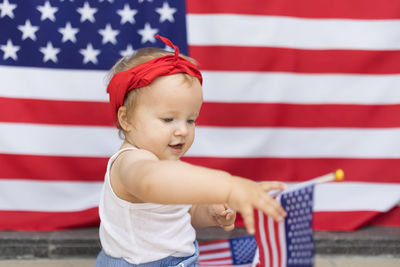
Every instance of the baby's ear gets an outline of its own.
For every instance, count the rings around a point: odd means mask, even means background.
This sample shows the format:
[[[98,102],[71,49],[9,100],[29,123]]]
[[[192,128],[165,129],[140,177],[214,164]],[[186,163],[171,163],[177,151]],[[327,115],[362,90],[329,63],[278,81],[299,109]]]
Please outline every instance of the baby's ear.
[[[122,107],[119,107],[117,116],[118,118],[118,122],[122,129],[126,132],[128,132],[130,129],[130,125],[128,121],[127,112],[127,108],[124,106],[120,106]]]

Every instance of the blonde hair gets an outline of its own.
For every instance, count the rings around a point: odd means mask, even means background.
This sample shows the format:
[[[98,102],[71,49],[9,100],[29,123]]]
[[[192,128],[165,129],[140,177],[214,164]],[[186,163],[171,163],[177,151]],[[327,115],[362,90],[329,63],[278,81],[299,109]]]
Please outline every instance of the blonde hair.
[[[168,55],[173,55],[174,53],[159,48],[147,47],[139,49],[132,55],[123,57],[117,61],[108,73],[106,77],[107,83],[112,79],[113,75],[120,72],[125,71],[156,58],[161,57]],[[126,107],[127,111],[134,106],[136,100],[136,96],[140,91],[141,87],[131,91],[124,96],[123,106]],[[120,137],[123,137],[123,130],[119,122],[118,118],[116,118],[117,125],[119,132]],[[197,62],[193,59],[187,56],[181,54],[179,55],[197,66]],[[191,80],[193,81],[193,77],[187,74],[183,73],[186,76],[192,78]]]

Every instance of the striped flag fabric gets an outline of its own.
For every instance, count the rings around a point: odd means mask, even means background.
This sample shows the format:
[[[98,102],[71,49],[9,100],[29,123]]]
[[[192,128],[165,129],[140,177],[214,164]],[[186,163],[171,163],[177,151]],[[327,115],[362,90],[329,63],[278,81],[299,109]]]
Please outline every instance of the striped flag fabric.
[[[143,46],[166,47],[163,43],[155,38],[155,34],[166,36],[179,45],[183,53],[187,53],[185,1],[74,1],[44,0],[34,1],[12,0],[0,0],[0,77],[3,81],[0,90],[0,229],[35,230],[49,230],[99,225],[99,220],[97,208],[108,158],[117,151],[122,141],[112,121],[105,81],[106,73],[118,59]]]
[[[274,267],[288,267],[295,266],[312,267],[314,264],[314,245],[312,224],[313,222],[314,190],[317,179],[304,182],[292,185],[287,189],[277,194],[273,194],[275,198],[287,212],[287,217],[281,222],[276,222],[270,217],[266,216],[259,210],[255,210],[255,218],[256,232],[254,236],[246,236],[220,240],[200,242],[199,247],[200,251],[199,262],[200,266],[216,267],[217,266],[243,266]]]
[[[313,222],[314,182],[306,182],[298,184],[291,188],[276,196],[276,199],[287,212],[287,216],[283,222],[276,222],[270,217],[265,216],[262,212],[257,211],[256,216],[256,232],[255,236],[258,246],[258,260],[254,260],[261,267],[293,267],[297,266],[310,267],[314,266],[314,245],[312,224]]]
[[[190,162],[227,170],[234,174],[252,178],[258,181],[273,180],[295,183],[341,168],[346,174],[346,182],[317,185],[315,191],[314,230],[354,230],[369,224],[400,226],[400,220],[400,151],[400,115],[400,66],[397,62],[400,55],[400,2],[395,0],[385,0],[377,2],[373,0],[314,0],[308,1],[270,0],[264,1],[214,0],[195,1],[189,0],[187,4],[187,27],[189,54],[199,62],[204,75],[204,105],[198,123],[197,138],[186,159]]]
[[[226,239],[211,241],[200,242],[199,245],[200,254],[198,262],[199,266],[203,267],[230,266],[237,266],[248,267],[252,266],[254,259],[256,255],[257,248],[257,244],[256,240],[254,236],[245,236],[241,237],[237,237]]]
[[[168,37],[185,53],[197,60],[204,77],[204,102],[197,126],[195,142],[183,160],[195,164],[221,169],[259,181],[272,179],[295,184],[342,167],[346,175],[346,183],[316,185],[314,207],[314,230],[355,230],[368,224],[400,226],[400,220],[400,121],[400,66],[400,2],[396,0],[312,0],[305,2],[284,0],[249,0],[245,3],[237,0],[92,0],[40,0],[36,1],[0,0],[0,166],[0,229],[35,230],[49,230],[98,225],[97,205],[107,160],[118,148],[121,140],[113,126],[105,92],[107,71],[118,58],[144,46],[165,46],[153,36],[158,34]]]

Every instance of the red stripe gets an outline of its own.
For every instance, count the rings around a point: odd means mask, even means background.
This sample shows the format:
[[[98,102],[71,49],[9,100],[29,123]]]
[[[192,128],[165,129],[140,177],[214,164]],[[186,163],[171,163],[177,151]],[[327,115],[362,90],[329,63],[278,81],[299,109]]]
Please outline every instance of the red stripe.
[[[226,14],[241,14],[262,15],[285,16],[289,16],[311,18],[343,18],[366,19],[393,19],[400,18],[400,8],[398,0],[382,0],[378,2],[374,0],[308,0],[306,5],[303,1],[292,1],[270,0],[266,1],[252,0],[246,0],[245,5],[242,0],[186,0],[188,13],[197,14],[213,14],[217,13]]]
[[[395,226],[400,227],[400,206],[396,206],[388,212],[386,213],[381,214],[375,218],[370,222],[371,225],[388,226]]]
[[[224,252],[230,252],[230,248],[228,246],[227,248],[223,248],[208,250],[201,250],[202,255],[212,254]]]
[[[27,179],[40,180],[63,181],[103,181],[108,158],[80,157],[52,156],[26,155],[0,154],[0,178],[9,179]]]
[[[256,103],[226,103],[204,102],[199,118],[195,121],[197,125],[235,127],[308,127],[312,128],[317,127],[371,128],[400,127],[400,105],[356,105],[326,104],[322,105],[316,104],[278,104]]]
[[[366,225],[370,225],[391,226],[400,227],[400,207],[398,205],[387,213],[383,213],[378,211],[345,211],[315,212],[313,214],[313,229],[317,231],[354,231]],[[238,213],[238,217],[235,223],[236,226],[243,227],[244,225],[243,220]]]
[[[48,231],[66,229],[98,226],[100,221],[99,222],[98,209],[96,208],[92,208],[86,210],[74,212],[45,212],[23,211],[8,211],[0,210],[0,230],[10,230],[33,231]]]
[[[0,112],[0,121],[5,122],[36,123],[70,125],[99,126],[113,126],[113,122],[111,113],[109,103],[103,102],[66,101],[56,100],[23,99],[21,98],[10,98],[0,97],[0,105],[2,112]]]
[[[312,50],[287,48],[265,47],[219,46],[199,46],[191,45],[189,47],[190,55],[198,61],[199,65],[202,70],[241,71],[287,72],[300,73],[343,73],[366,74],[395,74],[400,73],[400,50]]]
[[[378,211],[355,211],[323,212],[314,212],[313,217],[313,229],[315,230],[328,231],[332,230],[339,231],[354,231],[364,226],[377,217],[382,213]]]
[[[226,245],[229,246],[228,243],[228,239],[223,239],[225,240],[219,240],[207,241],[203,241],[200,243],[199,244],[200,248],[202,246],[209,245],[220,244],[224,243],[228,244]]]
[[[293,182],[304,181],[322,175],[340,168],[344,170],[346,181],[354,181],[388,183],[398,183],[399,179],[399,173],[400,159],[367,159],[345,158],[223,158],[201,157],[184,157],[182,160],[193,164],[227,171],[235,175],[247,177],[251,178],[257,181],[268,180],[277,180],[289,182]],[[106,166],[108,158],[84,157],[50,156],[28,155],[0,154],[0,179],[24,179],[64,181],[103,181]]]
[[[200,157],[183,157],[184,161],[194,164],[227,171],[235,175],[247,177],[251,178],[257,181],[267,180],[276,180],[288,182],[295,182],[304,181],[333,171],[340,168],[344,170],[346,181],[379,182],[377,183],[398,183],[400,176],[400,159],[368,159],[346,158],[222,158]]]
[[[400,105],[350,105],[328,104],[323,105],[299,104],[239,103],[225,103],[205,102],[196,124],[204,126],[263,127],[356,127],[360,128],[369,127],[375,128],[400,127]],[[0,121],[6,122],[51,124],[64,125],[107,126],[112,126],[111,116],[106,103],[98,102],[77,102],[6,98],[0,98],[0,105],[5,112],[0,112]],[[258,116],[248,116],[254,113]]]

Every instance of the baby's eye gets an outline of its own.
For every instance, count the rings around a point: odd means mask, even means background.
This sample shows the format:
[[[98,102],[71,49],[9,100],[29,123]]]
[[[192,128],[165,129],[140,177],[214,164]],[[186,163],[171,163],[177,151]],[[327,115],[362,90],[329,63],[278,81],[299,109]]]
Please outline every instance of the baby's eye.
[[[188,122],[186,123],[193,124],[195,123],[195,120],[190,119],[186,121]]]
[[[174,121],[173,120],[173,118],[162,118],[163,121],[167,123],[170,122]]]

